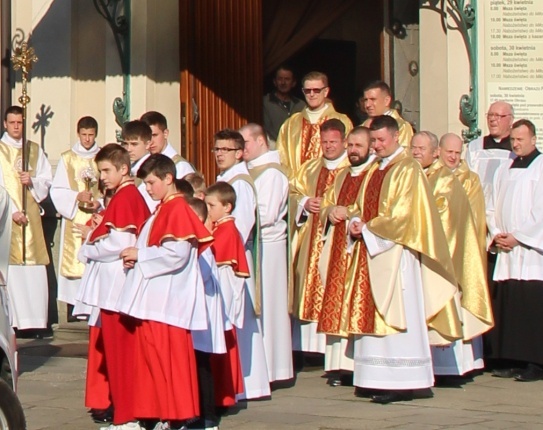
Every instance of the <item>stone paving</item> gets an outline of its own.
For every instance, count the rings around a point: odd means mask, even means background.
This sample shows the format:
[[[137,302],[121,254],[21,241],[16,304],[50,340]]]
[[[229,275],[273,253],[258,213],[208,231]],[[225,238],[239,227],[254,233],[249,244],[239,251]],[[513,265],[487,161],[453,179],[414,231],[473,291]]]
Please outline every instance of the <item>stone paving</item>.
[[[496,378],[486,373],[458,388],[433,388],[434,397],[389,405],[372,404],[368,399],[354,397],[352,387],[331,387],[327,385],[321,370],[314,368],[298,374],[296,384],[290,388],[284,388],[273,391],[271,400],[242,403],[222,419],[220,429],[258,430],[279,429],[353,430],[366,429],[414,429],[419,430],[442,429],[543,429],[543,381],[528,383]],[[84,343],[63,343],[42,340],[38,341],[26,341],[20,344],[21,374],[19,380],[18,394],[25,411],[29,430],[98,429],[99,425],[94,424],[89,417],[83,403],[86,362]]]

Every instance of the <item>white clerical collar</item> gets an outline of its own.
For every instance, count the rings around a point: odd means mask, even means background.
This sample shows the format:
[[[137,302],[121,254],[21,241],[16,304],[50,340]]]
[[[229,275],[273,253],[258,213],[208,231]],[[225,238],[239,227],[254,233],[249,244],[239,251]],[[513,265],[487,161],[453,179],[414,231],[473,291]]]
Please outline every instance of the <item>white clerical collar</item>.
[[[131,172],[132,176],[137,176],[137,173],[139,169],[143,163],[150,155],[151,154],[147,153],[141,158],[137,161],[131,166]]]
[[[278,151],[267,151],[256,158],[252,160],[247,162],[247,168],[250,169],[263,165],[271,163],[280,163],[280,157]]]
[[[347,152],[345,150],[342,155],[336,159],[334,160],[329,160],[323,157],[324,166],[329,170],[336,170],[339,165],[347,156]]]
[[[164,149],[161,153],[164,155],[170,157],[168,158],[173,158],[177,153],[171,144],[170,144],[168,140]]]
[[[22,138],[18,140],[13,139],[7,132],[4,132],[1,141],[9,145],[17,148],[21,148],[22,146]]]
[[[315,110],[312,110],[308,108],[306,112],[309,118],[311,124],[316,124],[324,112],[328,107],[328,105],[326,102],[323,106]]]
[[[354,177],[359,175],[363,172],[365,168],[375,160],[376,156],[373,154],[371,154],[366,162],[358,166],[350,166],[350,175]]]
[[[95,141],[91,148],[87,149],[82,145],[80,140],[78,140],[74,145],[72,148],[73,152],[79,156],[83,158],[92,158],[97,154],[100,149],[97,143]]]
[[[387,167],[388,164],[398,155],[404,151],[404,147],[400,146],[399,147],[395,152],[390,155],[386,157],[382,158],[379,166],[379,170],[382,170]]]
[[[243,161],[237,163],[228,169],[222,172],[217,176],[217,180],[227,181],[239,174],[247,174],[249,173],[247,169],[246,163]]]

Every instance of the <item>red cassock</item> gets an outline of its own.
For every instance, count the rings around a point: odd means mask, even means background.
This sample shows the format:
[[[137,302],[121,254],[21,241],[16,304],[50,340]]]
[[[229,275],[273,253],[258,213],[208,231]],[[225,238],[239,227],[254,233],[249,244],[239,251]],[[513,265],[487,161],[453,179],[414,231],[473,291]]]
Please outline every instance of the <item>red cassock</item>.
[[[102,340],[112,402],[114,406],[114,424],[122,424],[134,420],[134,362],[135,328],[138,321],[131,317],[107,310],[102,310],[100,315]],[[111,230],[132,232],[136,234],[139,228],[151,214],[143,198],[131,180],[120,185],[104,211],[102,222],[91,234],[88,243],[93,243],[99,240],[106,239]],[[115,287],[121,289],[120,285]]]
[[[157,418],[163,421],[180,421],[199,416],[199,398],[197,369],[191,334],[189,330],[155,321],[143,320],[137,329],[135,388],[136,394],[135,407],[137,418]],[[190,241],[202,252],[214,239],[179,193],[171,196],[158,206],[147,240],[147,246],[161,246],[164,241]]]
[[[244,392],[243,377],[235,328],[224,332],[227,350],[226,354],[212,354],[210,359],[215,387],[215,397],[216,405],[224,407],[231,406],[236,403],[236,395]],[[212,249],[218,266],[230,265],[236,276],[247,278],[250,273],[241,236],[235,225],[234,218],[227,218],[218,222],[215,227]]]

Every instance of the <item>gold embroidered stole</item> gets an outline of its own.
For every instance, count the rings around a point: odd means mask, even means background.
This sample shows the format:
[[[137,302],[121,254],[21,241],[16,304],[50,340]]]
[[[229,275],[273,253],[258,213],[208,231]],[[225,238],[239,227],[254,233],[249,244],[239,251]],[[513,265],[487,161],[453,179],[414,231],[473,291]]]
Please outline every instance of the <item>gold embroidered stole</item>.
[[[353,290],[349,306],[350,310],[350,318],[347,330],[349,333],[360,334],[371,334],[375,332],[375,313],[376,309],[371,290],[367,256],[367,249],[364,240],[360,240],[360,245],[358,249],[358,255],[352,257],[358,262],[351,265],[357,270],[354,273]],[[363,204],[362,221],[367,222],[378,216],[381,189],[384,179],[392,164],[390,164],[384,170],[375,170],[369,179],[365,191]]]
[[[347,228],[345,222],[340,222],[334,226],[334,232],[332,238],[331,252],[323,298],[322,307],[317,330],[328,334],[342,335],[346,335],[344,328],[348,314],[344,311],[348,308],[345,305],[345,297],[348,293],[347,288],[347,271],[351,261],[351,256],[347,253],[346,246],[346,240]],[[347,175],[343,183],[335,205],[346,207],[352,205],[359,193],[360,187],[367,171],[365,171],[357,176]]]
[[[328,119],[326,116],[322,116],[316,124],[311,124],[307,118],[302,118],[302,137],[300,140],[301,149],[300,154],[301,155],[300,166],[308,160],[313,160],[322,156],[320,127],[322,123]]]
[[[48,265],[49,259],[44,238],[39,205],[34,199],[29,189],[26,195],[26,200],[27,208],[26,215],[30,222],[26,227],[26,265]],[[18,173],[22,170],[22,148],[16,148],[0,142],[0,167],[3,173],[4,185],[16,207],[18,211],[22,211],[22,186],[20,182]],[[11,249],[10,254],[10,264],[16,265],[23,264],[22,255],[22,227],[12,221]],[[39,145],[33,142],[29,142],[29,173],[34,178],[36,173],[39,153]]]
[[[319,315],[321,310],[324,291],[324,287],[320,275],[318,265],[319,259],[322,252],[323,244],[321,238],[323,226],[318,215],[314,213],[311,218],[311,227],[309,233],[309,251],[307,255],[309,259],[302,289],[304,292],[301,305],[300,319],[308,321],[318,321]],[[315,193],[315,197],[322,197],[327,189],[332,185],[335,178],[340,169],[329,170],[323,166],[318,177],[316,189]]]
[[[74,223],[81,224],[86,224],[92,216],[91,212],[82,211],[78,206],[75,216],[72,220],[65,219],[64,226],[62,260],[60,263],[60,274],[65,277],[70,278],[82,278],[85,265],[78,261],[77,255],[81,246],[82,240],[80,235],[75,234],[74,229]],[[85,190],[85,183],[83,179],[83,172],[88,169],[93,169],[96,178],[99,178],[98,170],[93,158],[85,158],[81,157],[71,150],[62,153],[62,157],[66,171],[68,181],[71,189],[75,191],[80,192]],[[98,182],[92,185],[91,190],[94,199],[98,199],[100,195],[98,188]]]

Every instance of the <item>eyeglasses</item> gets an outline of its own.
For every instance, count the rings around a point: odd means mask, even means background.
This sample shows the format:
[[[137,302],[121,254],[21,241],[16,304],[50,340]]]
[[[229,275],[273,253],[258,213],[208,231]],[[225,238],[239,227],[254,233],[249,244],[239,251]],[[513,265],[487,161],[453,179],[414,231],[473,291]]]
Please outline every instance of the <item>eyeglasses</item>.
[[[307,95],[312,94],[310,93],[320,94],[323,90],[327,88],[328,87],[324,87],[320,88],[302,88],[302,92]]]
[[[218,147],[215,147],[211,149],[211,152],[224,154],[234,151],[242,150],[237,148]]]
[[[492,120],[495,119],[499,120],[504,118],[508,116],[511,116],[511,114],[506,114],[502,115],[494,113],[487,113],[486,115],[488,119]]]

